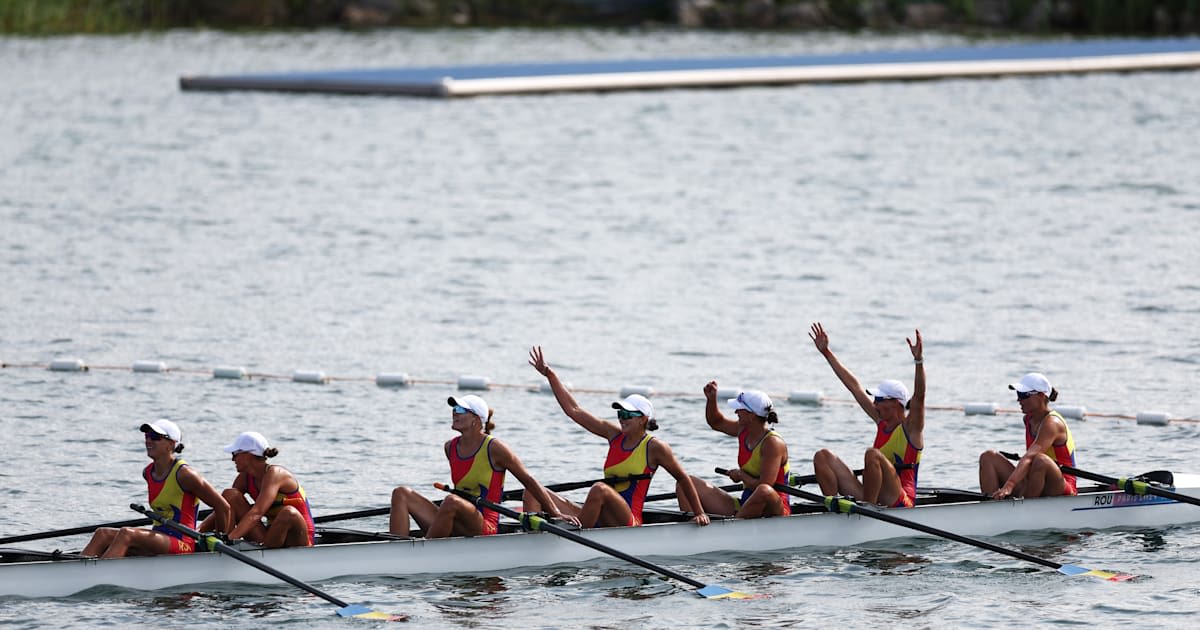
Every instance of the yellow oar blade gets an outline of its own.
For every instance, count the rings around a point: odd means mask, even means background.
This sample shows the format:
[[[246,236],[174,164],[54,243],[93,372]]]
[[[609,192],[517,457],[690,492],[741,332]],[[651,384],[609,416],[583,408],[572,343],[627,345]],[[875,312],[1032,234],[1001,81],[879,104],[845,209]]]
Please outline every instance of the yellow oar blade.
[[[756,599],[769,597],[766,595],[757,595],[734,591],[718,585],[708,585],[695,591],[700,596],[709,599]]]
[[[366,619],[386,621],[408,621],[407,615],[397,615],[389,613],[385,613],[372,610],[362,605],[353,604],[337,610],[337,615],[344,617],[350,617],[362,619]]]
[[[1109,581],[1128,581],[1136,578],[1138,576],[1130,574],[1097,570],[1079,566],[1066,564],[1061,566],[1058,570],[1061,573],[1072,576],[1090,576]]]

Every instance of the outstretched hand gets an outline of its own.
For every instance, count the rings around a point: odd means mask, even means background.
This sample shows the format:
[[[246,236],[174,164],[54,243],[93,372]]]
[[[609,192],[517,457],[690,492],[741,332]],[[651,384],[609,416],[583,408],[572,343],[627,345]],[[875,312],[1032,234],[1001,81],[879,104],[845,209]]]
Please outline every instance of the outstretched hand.
[[[715,399],[718,393],[718,387],[717,382],[714,380],[709,382],[703,387],[703,392],[707,400],[708,399]]]
[[[828,352],[829,342],[828,336],[820,322],[817,322],[812,324],[809,336],[813,341],[816,348],[820,353],[824,354]]]
[[[909,346],[915,361],[923,361],[923,347],[921,334],[919,330],[915,330],[915,336],[916,340],[915,343],[906,337],[906,341]]]
[[[529,363],[537,372],[543,376],[548,376],[550,369],[549,365],[545,361],[543,352],[540,346],[533,346],[530,351],[529,355],[530,355]]]

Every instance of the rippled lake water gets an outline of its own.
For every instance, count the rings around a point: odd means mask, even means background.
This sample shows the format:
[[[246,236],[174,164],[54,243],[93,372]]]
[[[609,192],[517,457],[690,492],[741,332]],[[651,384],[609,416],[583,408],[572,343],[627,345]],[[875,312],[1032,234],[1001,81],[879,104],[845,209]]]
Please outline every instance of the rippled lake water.
[[[182,424],[190,462],[220,486],[235,472],[219,447],[247,428],[268,434],[305,485],[319,514],[382,506],[392,486],[444,480],[448,383],[386,391],[369,382],[379,371],[402,371],[431,382],[481,374],[502,385],[538,385],[524,354],[535,343],[576,387],[585,406],[603,410],[623,384],[652,385],[665,439],[691,472],[716,480],[711,469],[735,462],[736,446],[706,428],[699,395],[704,382],[847,397],[804,333],[812,321],[824,321],[838,355],[867,382],[912,376],[905,335],[923,331],[932,406],[921,482],[975,489],[978,452],[1023,444],[1018,416],[963,416],[963,403],[991,401],[1015,408],[1005,385],[1029,370],[1045,371],[1068,403],[1107,415],[1163,410],[1178,418],[1200,418],[1194,390],[1200,371],[1200,184],[1200,72],[491,98],[456,101],[235,93],[181,93],[175,82],[184,74],[546,60],[817,53],[969,44],[956,37],[502,30],[255,34],[184,32],[124,37],[0,38],[0,265],[0,361],[19,365],[76,355],[101,368],[154,358],[186,371],[233,364],[273,375],[314,368],[345,379],[319,387],[268,379],[217,382],[200,374],[60,373],[14,366],[0,371],[0,536],[130,517],[125,505],[144,496],[140,422],[165,415]],[[915,538],[857,547],[672,559],[680,573],[772,596],[749,602],[703,602],[683,587],[617,561],[503,573],[336,580],[321,585],[340,597],[406,613],[419,625],[571,627],[759,627],[838,625],[999,626],[1061,624],[1184,626],[1199,609],[1194,576],[1200,530],[1185,527],[1166,530],[1013,534],[999,542],[1055,559],[1148,575],[1124,585],[1073,580],[951,542]],[[285,588],[228,584],[152,593],[102,589],[56,600],[0,599],[0,622],[26,626],[151,624],[338,624],[326,603]],[[606,447],[563,417],[550,397],[506,386],[487,392],[503,438],[546,483],[595,477]],[[1095,416],[1073,423],[1081,467],[1119,475],[1159,468],[1198,472],[1195,422],[1158,427]],[[870,441],[873,430],[852,407],[835,402],[821,407],[780,406],[794,469],[807,473],[814,450],[827,445],[852,460]],[[78,550],[85,536],[27,545]],[[379,519],[354,523],[365,530],[386,528]]]

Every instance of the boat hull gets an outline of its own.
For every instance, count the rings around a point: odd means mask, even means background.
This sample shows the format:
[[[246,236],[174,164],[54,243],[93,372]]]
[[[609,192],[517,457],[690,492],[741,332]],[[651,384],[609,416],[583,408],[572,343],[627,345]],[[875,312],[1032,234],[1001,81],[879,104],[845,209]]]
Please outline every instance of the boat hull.
[[[489,573],[517,568],[576,563],[604,556],[599,552],[547,533],[533,532],[480,537],[322,544],[315,547],[248,551],[248,555],[299,579],[311,582],[353,575],[402,575],[428,573]],[[690,523],[655,524],[636,528],[612,528],[581,531],[587,538],[637,556],[652,558],[694,555],[722,551],[763,551],[810,546],[842,546],[903,537],[926,536],[914,530],[857,515],[813,513],[753,520],[719,520],[704,528]],[[968,536],[993,536],[1020,530],[1088,530],[1121,527],[1164,527],[1200,521],[1200,507],[1151,496],[1142,497],[1116,492],[1096,492],[1076,496],[926,505],[888,513],[916,522]],[[100,585],[152,590],[213,582],[279,583],[275,578],[235,560],[211,552],[183,556],[0,563],[0,595],[31,597],[67,596]],[[1200,475],[1175,475],[1176,492],[1200,497]]]

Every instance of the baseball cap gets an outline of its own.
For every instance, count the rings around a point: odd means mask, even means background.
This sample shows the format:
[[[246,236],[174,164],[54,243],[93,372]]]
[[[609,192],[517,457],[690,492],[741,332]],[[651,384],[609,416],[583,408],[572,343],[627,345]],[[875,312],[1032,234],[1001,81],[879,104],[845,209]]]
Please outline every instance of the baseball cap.
[[[612,409],[623,409],[627,411],[639,411],[648,419],[654,418],[653,411],[653,405],[645,396],[638,394],[631,394],[621,401],[612,403]]]
[[[736,398],[727,399],[728,406],[733,410],[742,409],[749,411],[759,417],[767,417],[772,407],[772,402],[770,398],[766,393],[756,390],[747,390],[739,392]]]
[[[181,431],[175,423],[166,419],[159,419],[152,422],[142,424],[139,429],[142,432],[152,432],[156,434],[167,438],[179,444],[181,443]]]
[[[1042,373],[1027,373],[1016,383],[1009,384],[1009,389],[1022,393],[1026,393],[1035,391],[1044,393],[1048,395],[1052,392],[1053,388],[1048,380]]]
[[[899,400],[902,404],[907,405],[909,398],[909,393],[906,386],[901,382],[897,380],[885,380],[880,383],[875,391],[866,390],[868,395],[878,398]]]
[[[225,446],[223,450],[228,453],[245,452],[249,452],[259,457],[263,456],[266,450],[270,448],[268,440],[260,433],[252,431],[240,433],[231,444]]]
[[[485,423],[487,422],[490,408],[484,399],[476,395],[468,395],[458,399],[450,396],[447,400],[449,406],[461,406],[468,409],[477,416]]]

